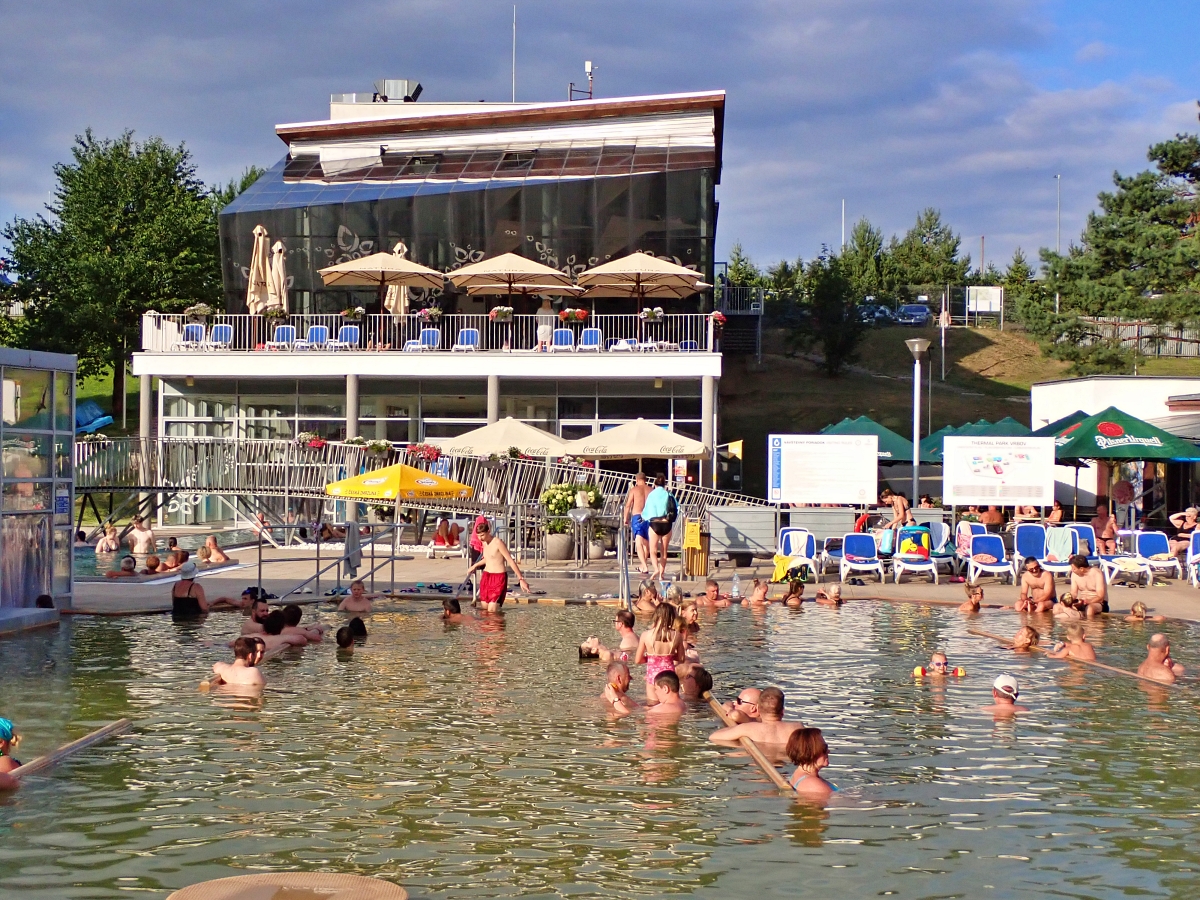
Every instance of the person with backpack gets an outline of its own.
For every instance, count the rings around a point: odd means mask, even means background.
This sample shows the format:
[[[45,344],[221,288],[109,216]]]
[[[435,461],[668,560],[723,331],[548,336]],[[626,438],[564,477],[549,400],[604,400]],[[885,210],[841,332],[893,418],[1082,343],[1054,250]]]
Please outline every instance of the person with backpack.
[[[649,524],[650,532],[649,547],[650,567],[654,577],[664,581],[670,536],[678,515],[678,506],[676,500],[665,488],[666,478],[660,473],[654,480],[654,488],[646,498],[641,517]]]

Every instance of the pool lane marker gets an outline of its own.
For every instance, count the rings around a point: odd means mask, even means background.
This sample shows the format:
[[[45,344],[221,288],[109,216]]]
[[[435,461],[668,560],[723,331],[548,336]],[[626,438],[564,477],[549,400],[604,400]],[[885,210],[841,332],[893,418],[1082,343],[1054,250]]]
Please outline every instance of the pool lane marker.
[[[1054,658],[1086,665],[1103,670],[1124,675],[1153,684],[1168,687],[1183,687],[1176,682],[1168,683],[1141,675],[1136,672],[1111,666],[1092,660],[1083,660],[1067,656]],[[1010,639],[976,629],[967,629],[968,634],[989,638],[1004,644],[1011,644]],[[1032,645],[1029,649],[1035,650],[1044,654],[1049,653],[1044,648]]]
[[[57,764],[68,756],[92,746],[129,729],[133,723],[129,718],[123,718],[98,729],[47,754],[36,758],[13,770],[9,773],[12,777],[17,778],[43,770]]]
[[[795,795],[795,789],[779,772],[775,765],[769,761],[753,741],[749,738],[744,736],[739,739],[740,744],[780,790]],[[732,727],[737,724],[728,715],[722,706],[709,692],[705,692],[703,696],[724,724],[728,727]]]

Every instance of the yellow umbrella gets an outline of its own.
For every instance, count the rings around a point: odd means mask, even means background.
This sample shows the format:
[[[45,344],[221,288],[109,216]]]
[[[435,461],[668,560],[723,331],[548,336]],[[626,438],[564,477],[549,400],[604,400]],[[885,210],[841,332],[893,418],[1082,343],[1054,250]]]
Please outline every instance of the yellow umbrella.
[[[350,499],[374,500],[470,499],[475,491],[470,486],[402,464],[397,464],[326,485],[326,493],[331,496]]]
[[[270,268],[269,249],[269,237],[266,228],[260,224],[253,229],[253,242],[250,265],[248,271],[248,286],[246,299],[247,311],[252,315],[261,315],[268,305],[269,289],[268,281]]]

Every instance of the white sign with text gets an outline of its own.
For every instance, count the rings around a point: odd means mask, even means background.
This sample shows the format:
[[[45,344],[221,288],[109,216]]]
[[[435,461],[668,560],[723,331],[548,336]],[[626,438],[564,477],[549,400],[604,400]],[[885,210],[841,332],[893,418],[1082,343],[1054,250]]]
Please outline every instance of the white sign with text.
[[[768,436],[768,500],[779,503],[825,503],[861,505],[875,502],[877,497],[878,437],[874,435],[776,435]]]
[[[943,439],[943,501],[944,505],[1051,506],[1054,495],[1055,453],[1053,438],[948,436]]]

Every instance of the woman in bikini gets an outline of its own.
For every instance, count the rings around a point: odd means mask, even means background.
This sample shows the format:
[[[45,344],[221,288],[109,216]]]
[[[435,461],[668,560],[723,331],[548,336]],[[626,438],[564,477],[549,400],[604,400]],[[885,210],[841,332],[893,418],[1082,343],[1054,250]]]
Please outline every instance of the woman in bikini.
[[[110,525],[105,528],[104,536],[100,539],[95,548],[95,553],[114,553],[120,551],[121,547],[116,528]]]
[[[203,588],[195,582],[197,571],[196,563],[186,562],[179,568],[180,581],[173,585],[171,594],[173,619],[193,619],[203,617],[209,610]]]
[[[648,699],[655,699],[653,688],[655,677],[664,672],[674,672],[676,662],[684,662],[685,656],[683,636],[678,628],[677,615],[674,607],[664,602],[655,611],[651,627],[644,632],[638,642],[634,663],[646,665],[646,694]]]

